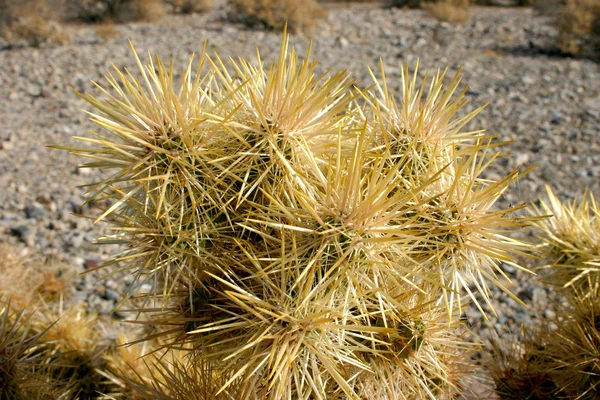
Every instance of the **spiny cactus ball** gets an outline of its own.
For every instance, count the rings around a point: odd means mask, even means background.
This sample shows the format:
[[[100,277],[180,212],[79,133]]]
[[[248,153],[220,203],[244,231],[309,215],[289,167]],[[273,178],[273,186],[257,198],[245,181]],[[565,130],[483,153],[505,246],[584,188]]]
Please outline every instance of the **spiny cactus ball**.
[[[136,54],[141,80],[118,70],[110,73],[102,98],[82,95],[95,108],[90,117],[104,132],[81,138],[91,147],[66,149],[91,161],[83,167],[110,169],[113,175],[91,185],[90,198],[110,201],[98,221],[109,219],[115,233],[99,241],[128,245],[110,264],[155,288],[137,300],[147,322],[161,327],[164,344],[190,352],[166,381],[178,382],[187,372],[196,383],[200,367],[204,388],[214,388],[213,398],[235,392],[236,398],[401,399],[443,398],[461,390],[463,355],[470,347],[461,340],[459,314],[466,301],[489,303],[489,283],[504,289],[500,263],[513,263],[512,255],[528,247],[506,235],[528,221],[512,214],[522,206],[501,210],[492,207],[519,173],[515,171],[499,181],[484,178],[485,169],[498,157],[497,142],[480,131],[462,130],[477,113],[460,114],[465,102],[458,74],[445,86],[446,71],[417,85],[417,71],[402,70],[402,93],[398,99],[388,86],[383,69],[370,90],[359,90],[345,71],[317,76],[309,51],[302,60],[290,46],[284,33],[278,60],[268,65],[238,60],[228,66],[217,56],[200,55],[200,64],[193,73],[191,60],[177,88],[172,69],[157,58],[144,66]],[[161,392],[168,384],[147,389]]]
[[[563,203],[548,186],[547,189],[548,200],[541,200],[541,206],[532,213],[537,216],[551,216],[551,218],[538,220],[536,224],[542,242],[541,249],[550,263],[546,269],[548,282],[566,288],[570,287],[581,290],[589,286],[590,280],[594,284],[598,283],[600,267],[600,207],[592,194],[588,192],[568,203]]]

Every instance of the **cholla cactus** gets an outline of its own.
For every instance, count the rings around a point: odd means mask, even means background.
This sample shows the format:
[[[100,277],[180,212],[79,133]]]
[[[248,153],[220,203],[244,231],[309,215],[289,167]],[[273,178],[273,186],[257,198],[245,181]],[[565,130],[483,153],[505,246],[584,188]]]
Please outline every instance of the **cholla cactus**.
[[[154,367],[149,370],[149,375],[136,381],[130,381],[134,395],[142,399],[173,400],[177,399],[214,400],[260,399],[259,394],[248,391],[247,386],[244,393],[244,387],[241,383],[241,377],[228,384],[226,390],[221,390],[231,377],[233,371],[225,371],[214,368],[212,364],[200,358],[179,357],[182,352],[169,352],[169,359],[162,358],[155,362]]]
[[[177,363],[163,375],[163,383],[144,390],[185,399],[200,386],[211,398],[328,399],[444,398],[460,391],[463,354],[470,349],[460,338],[459,314],[465,293],[479,306],[476,290],[488,302],[488,281],[504,289],[497,276],[500,262],[512,263],[510,254],[525,250],[525,245],[504,235],[527,221],[510,215],[522,206],[494,211],[492,205],[518,175],[516,171],[496,183],[481,176],[497,156],[494,143],[481,132],[461,132],[464,125],[478,112],[456,117],[465,100],[462,93],[456,94],[458,75],[445,90],[443,73],[435,76],[428,91],[416,85],[417,74],[403,71],[403,97],[396,103],[383,75],[374,93],[355,90],[346,72],[316,77],[309,53],[301,62],[284,35],[278,60],[270,65],[232,62],[233,76],[218,56],[209,57],[202,53],[195,77],[190,62],[179,89],[174,87],[172,70],[157,59],[144,67],[136,56],[142,75],[142,82],[117,70],[107,78],[113,92],[101,88],[107,99],[83,95],[96,109],[91,119],[107,132],[82,139],[94,147],[68,149],[93,161],[85,166],[116,170],[111,177],[91,185],[90,197],[113,201],[97,221],[110,217],[116,233],[103,240],[129,245],[113,262],[156,288],[141,298],[149,304],[138,307],[150,323],[165,327],[162,340],[166,345],[189,351],[185,363]],[[177,389],[179,381],[200,382],[185,388]]]
[[[522,327],[520,334],[514,341],[504,340],[495,337],[491,342],[492,351],[485,354],[485,364],[495,384],[495,393],[502,399],[510,400],[527,399],[551,400],[556,398],[557,388],[552,378],[552,362],[551,355],[545,352],[546,340],[548,336],[547,331],[539,330],[531,331]]]
[[[596,399],[600,385],[600,293],[598,282],[594,282],[588,277],[585,289],[575,288],[567,290],[568,306],[561,308],[554,318],[544,321],[542,326],[528,332],[522,332],[517,343],[494,342],[494,356],[488,359],[487,365],[496,384],[496,392],[504,399]]]
[[[53,385],[49,380],[49,376],[40,371],[36,371],[35,366],[42,364],[47,347],[40,339],[41,333],[36,334],[31,327],[31,316],[22,311],[17,312],[11,308],[10,302],[1,301],[0,308],[0,399],[18,399],[50,397],[57,394]]]
[[[83,306],[73,306],[67,309],[63,309],[63,305],[59,304],[54,308],[47,308],[40,316],[34,320],[36,330],[41,331],[44,327],[49,326],[40,338],[51,346],[44,360],[51,369],[52,375],[62,385],[68,387],[79,396],[93,398],[107,392],[110,388],[110,384],[103,374],[98,372],[105,369],[106,365],[101,354],[109,350],[102,333],[102,328],[97,315],[87,314]]]
[[[558,389],[558,393],[562,398],[593,399],[597,398],[600,387],[600,292],[599,282],[589,279],[585,290],[575,289],[569,297],[572,308],[563,309],[556,318],[557,329],[550,334],[547,340],[547,355],[552,361],[549,370]]]
[[[597,399],[600,382],[600,283],[598,279],[598,268],[600,264],[600,208],[592,195],[586,192],[581,198],[565,204],[556,197],[551,189],[547,187],[548,198],[532,213],[538,218],[535,222],[541,234],[542,248],[551,264],[545,267],[548,280],[559,287],[567,302],[555,305],[558,310],[556,317],[549,320],[542,320],[542,326],[530,332],[523,332],[518,344],[510,344],[507,349],[495,344],[495,356],[487,363],[496,383],[497,391],[502,398],[579,399]],[[551,218],[544,219],[540,218],[549,214]]]
[[[493,149],[504,144],[479,131],[466,132],[461,129],[480,112],[481,108],[462,116],[457,114],[466,103],[463,92],[456,94],[461,79],[458,72],[446,88],[443,83],[447,72],[437,73],[432,79],[426,92],[427,77],[417,87],[417,70],[411,77],[407,66],[402,72],[402,96],[399,104],[388,88],[383,67],[381,73],[383,82],[379,84],[374,76],[376,91],[366,95],[373,116],[367,116],[367,124],[370,119],[377,152],[385,154],[389,166],[398,170],[392,180],[408,200],[403,208],[402,223],[407,229],[397,235],[407,239],[400,248],[410,274],[432,288],[427,290],[435,297],[440,291],[450,315],[455,306],[461,306],[459,294],[466,291],[473,302],[483,312],[476,297],[468,287],[474,285],[485,302],[489,303],[488,281],[508,292],[501,282],[501,278],[508,279],[498,266],[500,261],[521,268],[512,261],[512,255],[525,249],[526,245],[506,236],[506,232],[524,225],[526,220],[510,215],[524,206],[523,204],[504,210],[492,209],[493,204],[505,191],[509,184],[526,172],[513,171],[499,182],[483,178],[486,169],[500,155]]]
[[[547,268],[549,275],[550,282],[556,285],[566,287],[587,285],[589,276],[593,282],[598,282],[598,274],[600,270],[600,208],[592,194],[587,192],[579,199],[575,199],[570,203],[562,203],[547,186],[548,201],[541,201],[541,206],[534,212],[538,215],[552,215],[552,218],[542,220],[536,223],[541,232],[542,247],[551,263]]]

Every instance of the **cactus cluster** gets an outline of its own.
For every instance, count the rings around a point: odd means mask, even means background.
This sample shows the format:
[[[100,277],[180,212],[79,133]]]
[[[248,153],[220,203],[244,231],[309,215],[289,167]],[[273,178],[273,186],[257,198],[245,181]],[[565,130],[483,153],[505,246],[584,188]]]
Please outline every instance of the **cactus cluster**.
[[[114,326],[113,322],[88,312],[80,304],[64,308],[62,302],[44,305],[41,309],[23,308],[14,305],[9,296],[3,296],[0,301],[0,400],[11,400],[49,399],[56,400],[89,399],[149,399],[148,390],[154,385],[167,385],[169,376],[174,374],[183,353],[174,351],[154,357],[148,354],[161,349],[158,341],[146,341],[135,343],[142,335],[142,330]]]
[[[490,369],[501,397],[508,399],[534,398],[539,399],[596,399],[600,390],[600,285],[599,279],[600,255],[600,209],[593,195],[588,192],[568,203],[562,203],[551,189],[547,187],[547,200],[542,200],[534,213],[538,217],[547,215],[551,218],[538,219],[535,223],[540,241],[540,252],[551,263],[541,268],[541,275],[548,284],[555,286],[564,299],[563,303],[554,305],[558,311],[553,317],[542,321],[541,326],[536,329],[522,332],[519,345],[511,350],[498,344],[495,350],[495,359],[490,362]]]
[[[133,288],[147,282],[154,288],[148,293],[128,293],[129,306],[137,318],[157,330],[147,337],[158,340],[163,348],[184,353],[153,375],[156,379],[136,384],[139,392],[154,398],[293,399],[397,399],[449,398],[463,389],[470,346],[462,338],[461,310],[471,301],[483,312],[483,304],[490,303],[490,283],[506,291],[501,263],[514,264],[513,255],[525,252],[528,246],[507,235],[528,222],[514,213],[523,205],[500,210],[493,205],[520,173],[515,170],[501,180],[486,179],[486,170],[497,159],[502,143],[478,130],[463,129],[479,111],[461,113],[466,101],[458,73],[449,79],[444,71],[418,82],[417,69],[402,68],[401,92],[397,98],[388,84],[383,67],[370,88],[360,90],[345,71],[317,75],[309,53],[300,58],[284,33],[278,58],[274,63],[232,61],[229,65],[202,50],[196,69],[192,58],[177,86],[172,66],[150,56],[146,66],[135,54],[141,77],[116,69],[107,75],[108,87],[98,86],[102,96],[81,95],[96,109],[89,115],[102,131],[78,138],[90,146],[66,149],[91,161],[83,166],[112,172],[89,186],[89,201],[109,205],[97,220],[109,222],[113,233],[99,241],[126,245],[105,267],[134,275]]]

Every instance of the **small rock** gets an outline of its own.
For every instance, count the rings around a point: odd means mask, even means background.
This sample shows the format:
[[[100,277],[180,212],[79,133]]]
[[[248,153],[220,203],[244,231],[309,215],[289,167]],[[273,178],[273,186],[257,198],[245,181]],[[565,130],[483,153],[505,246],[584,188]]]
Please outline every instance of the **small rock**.
[[[77,267],[84,265],[84,259],[80,257],[74,257],[72,260],[73,265]]]
[[[42,87],[39,85],[35,84],[31,84],[28,86],[27,93],[32,97],[37,97],[41,96],[42,92]]]
[[[428,44],[428,42],[425,38],[421,37],[416,42],[414,46],[415,47],[417,48],[424,47]]]
[[[113,303],[111,302],[101,301],[96,304],[95,303],[95,308],[100,315],[112,315],[112,314],[114,310]]]
[[[566,122],[566,118],[561,114],[558,112],[554,110],[552,110],[550,111],[551,117],[551,124],[555,125],[559,125],[565,122]]]
[[[514,266],[504,263],[502,263],[501,267],[503,271],[504,271],[510,274],[514,274],[516,272],[516,268]]]
[[[10,228],[10,234],[20,239],[24,243],[28,245],[28,246],[33,245],[34,239],[35,234],[33,229],[26,225],[17,225],[19,226],[14,226]]]
[[[536,287],[538,288],[533,289],[532,291],[532,295],[530,299],[534,304],[539,304],[543,305],[547,304],[547,298],[548,296],[546,291],[542,288]]]
[[[11,139],[5,139],[7,140],[0,141],[0,149],[5,150],[9,150],[13,149],[14,145],[10,140]]]
[[[123,320],[127,318],[127,315],[124,313],[118,311],[114,311],[111,315],[112,318],[116,320]]]
[[[522,83],[526,85],[533,85],[536,81],[536,79],[531,76],[527,75],[526,75],[521,78]]]
[[[83,261],[83,265],[85,269],[92,269],[97,268],[100,264],[100,263],[99,259],[95,258],[87,258]]]
[[[78,291],[80,290],[76,291],[71,295],[71,299],[73,302],[74,303],[81,303],[87,300],[88,293],[84,291]]]
[[[142,284],[137,291],[139,294],[150,293],[152,290],[152,285],[145,283],[146,284]]]
[[[529,154],[527,153],[517,153],[515,157],[515,164],[518,166],[520,166],[528,163],[530,158]]]
[[[337,39],[337,44],[342,48],[346,48],[349,44],[349,40],[342,36]]]
[[[115,301],[121,298],[120,294],[116,291],[112,289],[106,289],[106,290],[103,296],[102,297],[107,300]]]
[[[600,112],[600,96],[597,96],[593,98],[589,98],[584,101],[584,107],[589,110],[593,112]]]
[[[84,237],[81,233],[76,232],[67,239],[67,246],[71,248],[78,248],[82,246],[84,242]]]
[[[81,168],[79,167],[75,169],[75,173],[78,175],[85,176],[89,176],[91,173],[92,172],[90,168]]]
[[[106,279],[104,283],[104,286],[109,289],[116,289],[120,286],[119,285],[114,279],[110,278],[108,279]]]
[[[42,194],[42,195],[37,196],[36,201],[41,204],[46,205],[48,205],[52,203],[53,202],[51,198],[47,196]]]
[[[46,213],[43,207],[39,204],[34,203],[25,207],[24,211],[26,218],[31,219],[33,219],[41,217]]]

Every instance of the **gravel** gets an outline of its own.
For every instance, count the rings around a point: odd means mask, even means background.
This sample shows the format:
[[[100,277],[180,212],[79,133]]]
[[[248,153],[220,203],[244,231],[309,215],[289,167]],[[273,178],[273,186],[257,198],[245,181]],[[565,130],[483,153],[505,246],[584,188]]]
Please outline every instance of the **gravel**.
[[[570,199],[588,187],[596,196],[600,195],[600,67],[590,61],[557,57],[551,45],[555,32],[548,19],[527,8],[472,8],[472,19],[461,26],[436,21],[420,10],[391,9],[365,4],[330,5],[329,19],[319,22],[312,33],[314,59],[319,61],[318,72],[343,67],[351,71],[358,85],[369,85],[367,66],[377,69],[380,58],[386,69],[388,80],[398,86],[401,65],[420,60],[421,72],[448,67],[451,74],[463,66],[463,82],[469,85],[467,111],[491,102],[469,127],[474,129],[483,128],[503,140],[512,141],[505,149],[511,155],[487,173],[489,177],[500,177],[515,168],[537,167],[505,194],[498,206],[535,201],[544,195],[544,185],[549,184],[562,199]],[[83,161],[47,145],[79,145],[72,137],[93,128],[82,110],[90,107],[72,91],[98,93],[90,80],[100,81],[111,64],[137,70],[127,40],[132,41],[140,54],[149,50],[183,68],[193,52],[199,53],[207,40],[209,52],[217,51],[223,59],[231,55],[256,60],[256,47],[267,61],[276,57],[281,34],[248,29],[226,21],[224,8],[206,14],[186,16],[169,15],[154,24],[140,23],[118,26],[118,35],[105,41],[89,26],[70,26],[73,43],[58,47],[3,49],[0,55],[0,184],[0,241],[27,247],[46,256],[72,264],[80,271],[93,269],[108,258],[115,248],[94,246],[94,239],[104,234],[105,226],[87,218],[98,214],[91,205],[83,205],[85,189],[78,186],[100,178],[99,172],[76,168]],[[503,337],[523,324],[534,324],[542,316],[551,316],[557,295],[551,288],[541,286],[537,277],[507,266],[508,275],[514,282],[513,291],[529,305],[527,310],[501,291],[494,289],[492,303],[499,314],[488,323]],[[77,286],[77,298],[86,300],[91,308],[109,315],[131,281],[125,278],[108,279],[98,284],[99,273],[82,275]],[[490,331],[477,310],[465,310],[469,322],[484,340],[489,337]],[[290,41],[303,54],[310,43],[306,36],[293,36]]]

